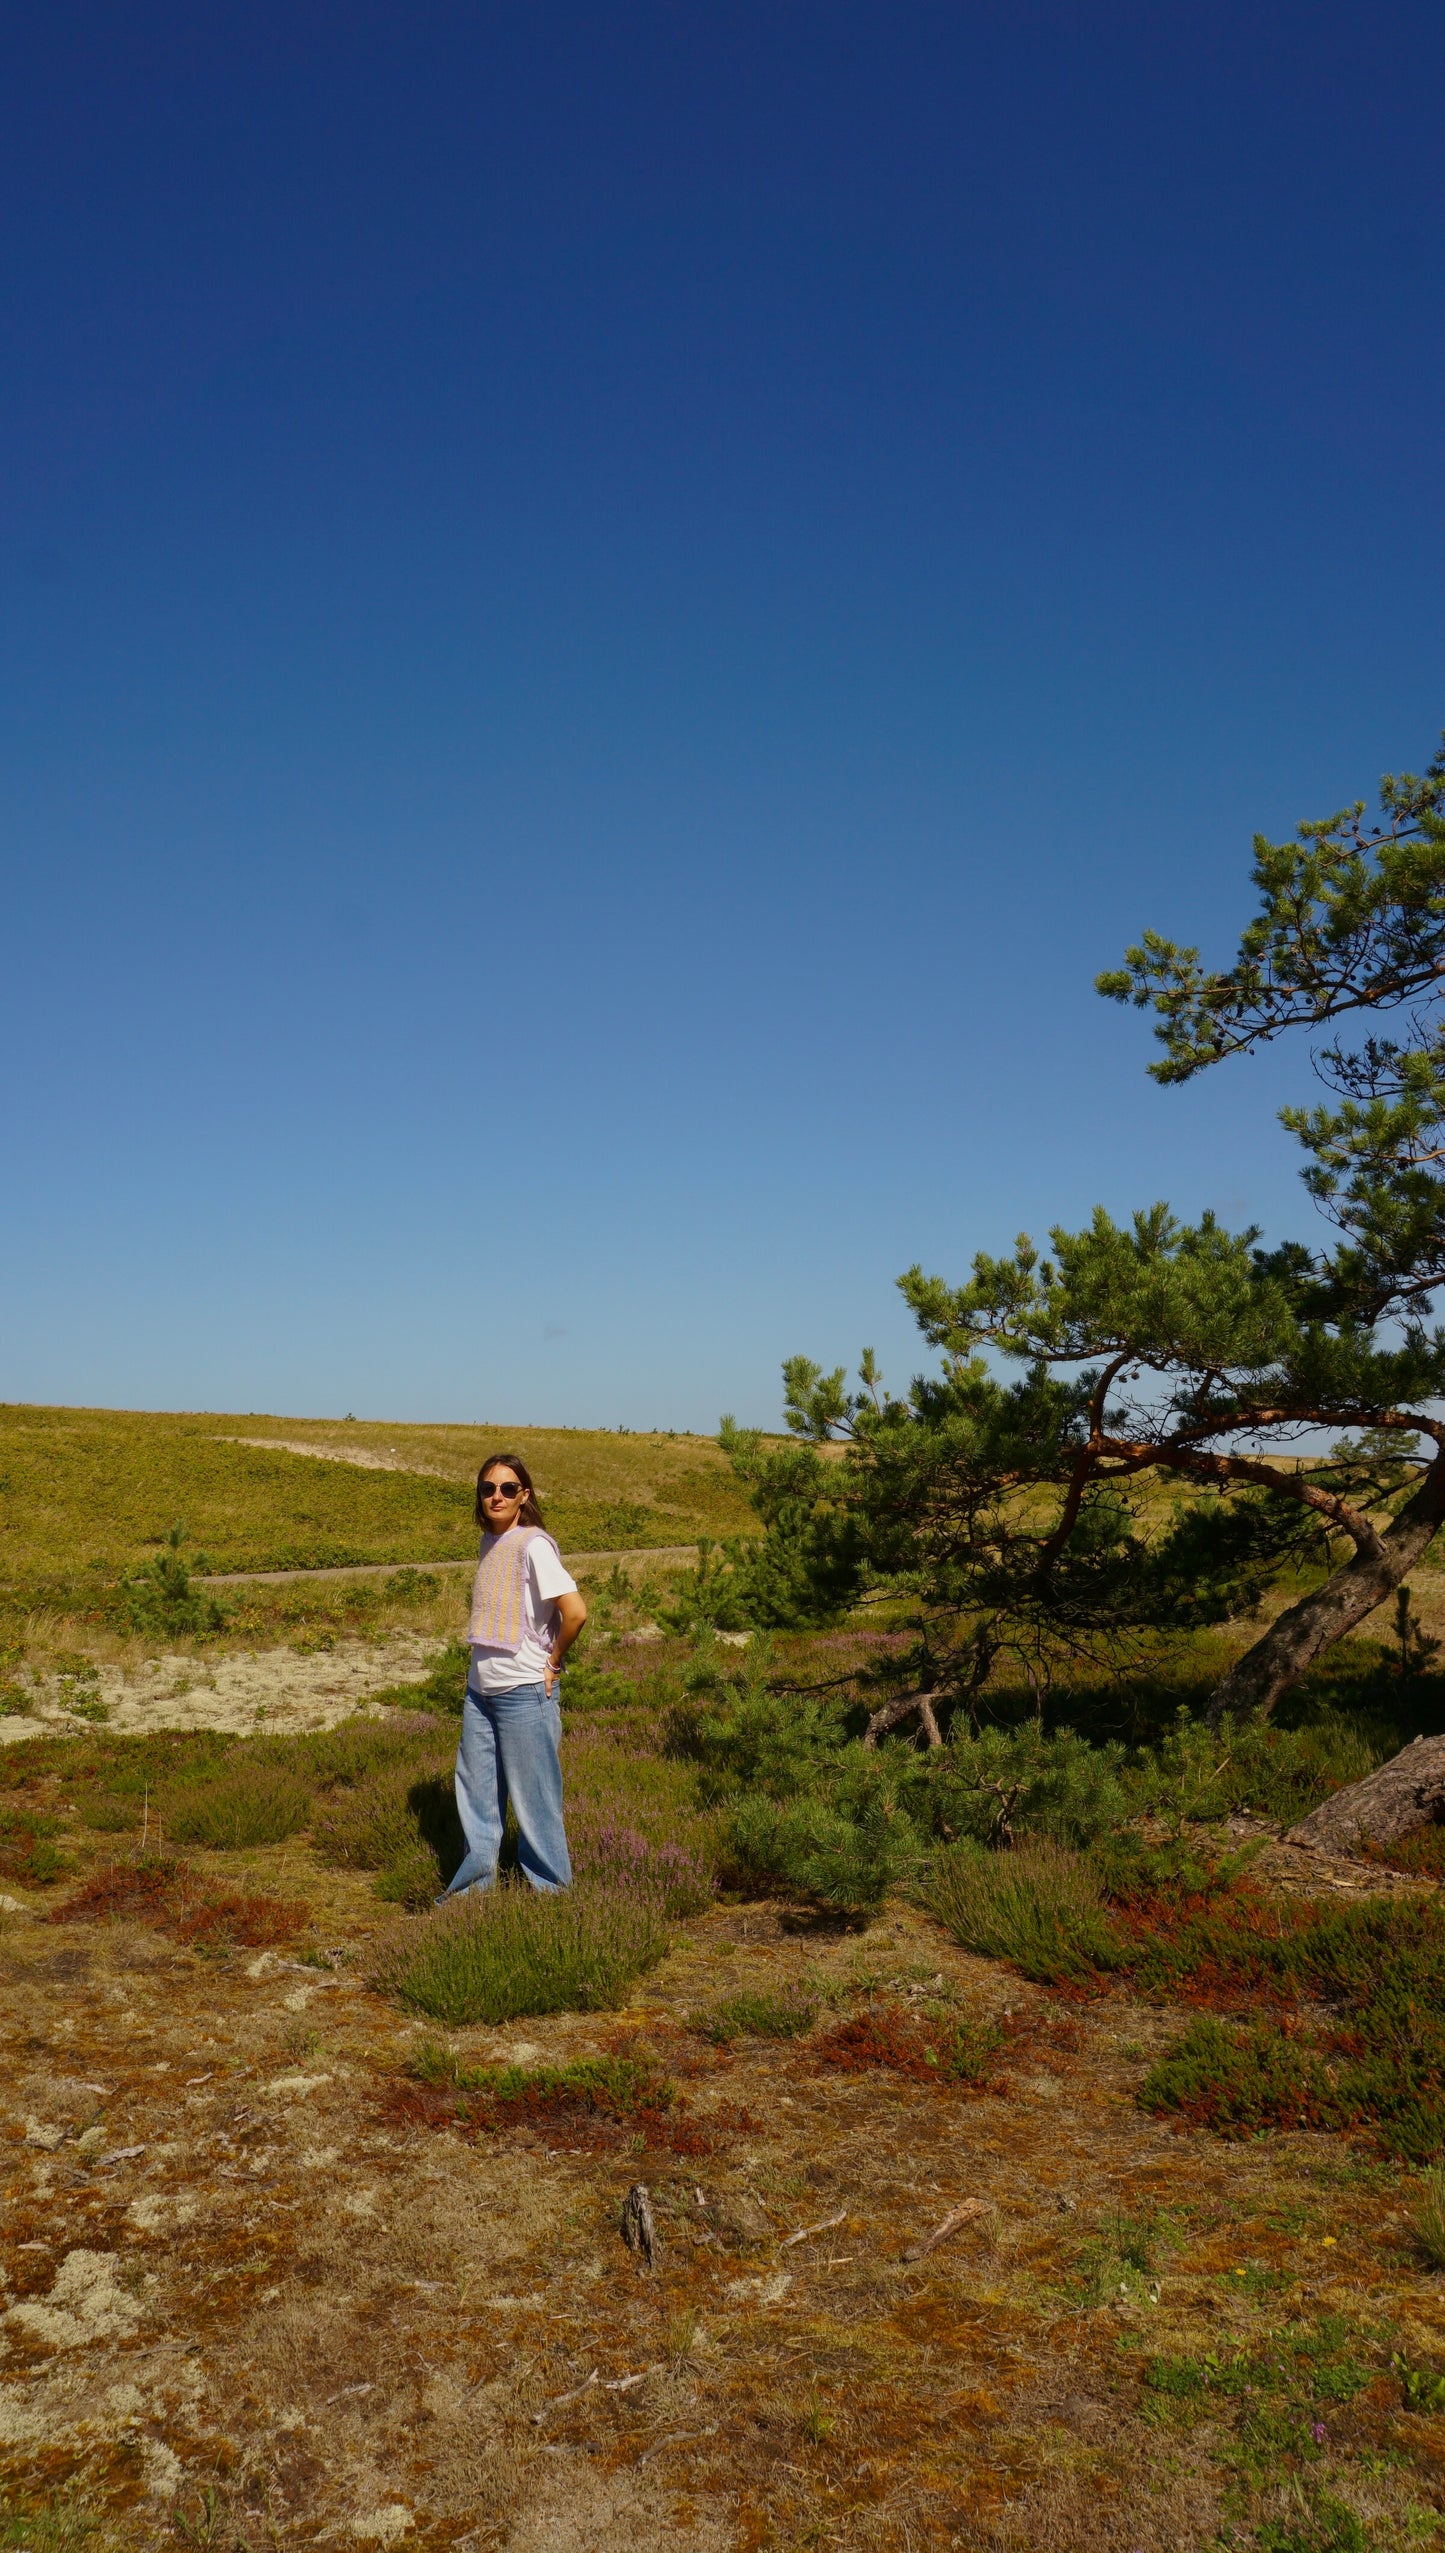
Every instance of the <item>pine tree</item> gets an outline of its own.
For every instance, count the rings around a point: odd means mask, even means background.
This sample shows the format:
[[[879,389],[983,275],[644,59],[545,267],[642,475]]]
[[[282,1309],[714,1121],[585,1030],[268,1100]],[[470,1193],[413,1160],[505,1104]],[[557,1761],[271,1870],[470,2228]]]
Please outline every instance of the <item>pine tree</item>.
[[[954,1623],[932,1683],[955,1701],[1012,1646],[1031,1671],[1144,1626],[1222,1619],[1291,1560],[1347,1542],[1354,1556],[1275,1620],[1216,1688],[1214,1715],[1269,1709],[1325,1648],[1393,1594],[1445,1520],[1445,1334],[1431,1319],[1445,1260],[1445,748],[1423,776],[1386,776],[1374,825],[1360,802],[1277,845],[1256,836],[1254,879],[1262,902],[1226,972],[1151,932],[1098,987],[1107,997],[1154,1010],[1165,1057],[1150,1070],[1169,1085],[1294,1030],[1401,1013],[1406,1034],[1335,1040],[1313,1059],[1331,1100],[1282,1112],[1308,1157],[1304,1184],[1335,1230],[1328,1246],[1262,1248],[1257,1228],[1231,1234],[1210,1214],[1187,1226],[1160,1203],[1121,1227],[1100,1209],[1084,1232],[1052,1231],[1046,1255],[1024,1235],[1008,1257],[978,1256],[963,1287],[911,1269],[899,1284],[943,1370],[891,1400],[866,1357],[857,1393],[804,1358],[785,1367],[789,1426],[803,1438],[849,1440],[844,1476],[861,1579],[917,1593],[924,1616]],[[1161,1473],[1201,1493],[1151,1539],[1141,1485]],[[1328,1461],[1299,1458],[1298,1447],[1323,1428],[1349,1432]],[[933,1735],[938,1711],[927,1689],[889,1705],[895,1719],[911,1705]],[[1022,1380],[1002,1383],[985,1351],[1019,1361]]]

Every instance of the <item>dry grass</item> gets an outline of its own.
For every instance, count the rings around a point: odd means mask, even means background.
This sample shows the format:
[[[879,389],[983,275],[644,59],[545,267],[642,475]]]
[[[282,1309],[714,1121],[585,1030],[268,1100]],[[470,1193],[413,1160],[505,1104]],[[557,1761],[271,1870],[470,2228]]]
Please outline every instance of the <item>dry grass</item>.
[[[0,2032],[11,2095],[0,2309],[0,2470],[36,2506],[73,2486],[120,2553],[198,2540],[236,2549],[376,2542],[406,2514],[405,2545],[562,2553],[744,2553],[832,2541],[886,2553],[1044,2546],[1099,2553],[1209,2546],[1427,2546],[1443,2497],[1430,2371],[1445,2366],[1445,2299],[1415,2244],[1416,2177],[1314,2135],[1227,2146],[1142,2117],[1130,2097],[1178,2017],[1112,1993],[1074,2007],[959,1949],[922,1911],[891,1910],[864,1942],[766,1905],[717,1907],[674,1928],[674,1951],[618,2011],[458,2029],[438,2052],[366,1981],[416,1927],[349,1870],[325,1870],[295,1841],[191,1857],[195,1891],[290,1901],[300,1927],[274,1950],[185,1945],[134,1915],[64,1927],[0,1917]],[[1322,2437],[1270,2429],[1275,2396],[1209,2395],[1208,2367],[1274,2363],[1295,2334],[1317,2353]],[[695,2016],[816,2010],[812,2036],[701,2038]],[[621,2243],[619,2204],[638,2176],[650,2186],[661,2248],[651,2270]],[[676,2097],[591,2116],[575,2087],[668,2081]],[[988,2062],[957,2082],[928,2058],[962,2024]],[[113,1864],[113,1839],[80,1835],[71,1850]],[[985,2207],[940,2235],[966,2199]]]

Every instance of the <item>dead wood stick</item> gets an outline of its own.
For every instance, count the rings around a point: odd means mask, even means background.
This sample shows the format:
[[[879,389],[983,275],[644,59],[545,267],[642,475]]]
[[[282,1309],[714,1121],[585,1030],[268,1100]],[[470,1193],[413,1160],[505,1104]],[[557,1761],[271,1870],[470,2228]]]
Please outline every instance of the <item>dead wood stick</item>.
[[[659,2247],[648,2188],[639,2182],[628,2191],[622,2210],[621,2229],[628,2248],[643,2255],[649,2267],[655,2266]]]
[[[713,2423],[697,2430],[668,2433],[653,2442],[636,2460],[639,2466],[670,2445],[698,2439],[715,2434],[719,2424]]]
[[[845,2210],[830,2218],[798,2230],[784,2238],[778,2248],[787,2249],[824,2231],[833,2229],[846,2222],[847,2214]]]
[[[905,2251],[901,2257],[906,2262],[913,2262],[922,2258],[947,2239],[963,2225],[987,2213],[987,2202],[973,2197],[951,2211],[937,2228],[921,2242]]]
[[[595,2368],[584,2381],[569,2391],[557,2397],[531,2416],[534,2425],[541,2425],[552,2411],[577,2399],[599,2381],[599,2371]]]

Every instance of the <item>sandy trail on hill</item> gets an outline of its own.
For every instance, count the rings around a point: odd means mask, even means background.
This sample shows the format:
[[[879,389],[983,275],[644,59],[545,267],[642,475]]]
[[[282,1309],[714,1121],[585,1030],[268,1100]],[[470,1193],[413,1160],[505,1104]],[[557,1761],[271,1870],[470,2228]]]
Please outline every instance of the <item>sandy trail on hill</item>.
[[[303,1654],[286,1647],[201,1660],[170,1654],[129,1669],[101,1665],[98,1683],[65,1689],[105,1704],[109,1731],[136,1735],[169,1728],[198,1728],[254,1733],[260,1727],[289,1733],[328,1726],[352,1714],[373,1693],[404,1682],[420,1681],[445,1643],[438,1638],[400,1631],[380,1642],[338,1640],[333,1648]],[[0,1719],[0,1744],[39,1735],[80,1734],[87,1724],[84,1715],[63,1707],[60,1686],[50,1678],[36,1689],[34,1710]]]
[[[296,1455],[346,1464],[357,1468],[408,1473],[431,1478],[449,1478],[453,1477],[435,1466],[413,1458],[403,1459],[399,1448],[380,1450],[360,1445],[337,1445],[320,1441],[298,1440],[277,1437],[221,1436],[213,1441],[266,1451],[280,1450]]]

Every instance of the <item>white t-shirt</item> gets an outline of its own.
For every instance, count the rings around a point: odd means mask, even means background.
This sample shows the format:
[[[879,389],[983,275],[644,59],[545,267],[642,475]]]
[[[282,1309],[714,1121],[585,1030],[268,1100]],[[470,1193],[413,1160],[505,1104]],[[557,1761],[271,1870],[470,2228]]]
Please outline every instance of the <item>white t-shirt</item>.
[[[578,1590],[550,1541],[538,1534],[528,1545],[524,1578],[524,1613],[526,1629],[520,1648],[515,1652],[473,1644],[468,1682],[471,1689],[484,1693],[498,1693],[544,1682],[555,1630],[556,1598]]]

